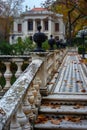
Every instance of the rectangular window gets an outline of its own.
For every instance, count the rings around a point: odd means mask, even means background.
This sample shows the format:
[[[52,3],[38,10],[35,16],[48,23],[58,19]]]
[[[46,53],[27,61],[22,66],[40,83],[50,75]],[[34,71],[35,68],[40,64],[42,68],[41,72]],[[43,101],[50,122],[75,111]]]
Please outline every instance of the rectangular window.
[[[44,21],[44,27],[45,31],[48,31],[48,21]]]
[[[18,24],[18,32],[22,32],[22,24]]]
[[[55,23],[55,31],[59,31],[59,23]]]
[[[28,31],[32,31],[33,29],[33,20],[29,20],[28,23]]]

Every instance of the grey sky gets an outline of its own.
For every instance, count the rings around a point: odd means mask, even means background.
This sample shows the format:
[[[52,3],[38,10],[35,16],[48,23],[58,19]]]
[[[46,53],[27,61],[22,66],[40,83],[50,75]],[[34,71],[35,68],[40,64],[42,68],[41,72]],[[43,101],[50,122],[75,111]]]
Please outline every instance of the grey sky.
[[[24,6],[28,5],[27,6],[32,9],[34,6],[37,7],[41,7],[41,3],[45,2],[47,0],[25,0],[24,5]]]

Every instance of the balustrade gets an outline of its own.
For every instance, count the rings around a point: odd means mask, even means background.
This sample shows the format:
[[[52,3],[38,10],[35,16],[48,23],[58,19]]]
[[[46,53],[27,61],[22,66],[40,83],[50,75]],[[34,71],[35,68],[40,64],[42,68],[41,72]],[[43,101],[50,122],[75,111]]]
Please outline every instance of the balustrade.
[[[0,68],[0,80],[1,78],[0,87],[0,91],[4,92],[3,93],[7,91],[11,85],[11,79],[13,75],[17,78],[22,72],[22,69],[21,68],[24,63],[25,65],[26,60],[28,63],[27,63],[28,65],[31,61],[31,57],[29,56],[18,56],[20,57],[16,56],[6,56],[0,55],[0,63],[1,61]],[[15,75],[13,73],[11,69],[11,64],[14,63],[15,63],[17,67],[16,69],[14,66],[13,70],[14,68],[16,72]],[[5,85],[2,86],[1,81],[2,83],[2,79]],[[4,69],[5,70],[1,70],[3,65],[6,67],[2,69]],[[4,77],[5,79],[6,80],[3,79]],[[16,70],[17,68],[17,72]]]
[[[43,95],[47,95],[49,92],[48,86],[49,78],[50,76],[50,81],[54,73],[59,66],[58,64],[59,56],[59,51],[55,51],[50,53],[46,52],[40,53],[37,52],[32,55],[32,61],[29,65],[25,70],[25,71],[21,73],[21,74],[16,80],[14,83],[4,95],[0,101],[0,130],[33,130],[34,121],[36,120],[38,113],[38,109],[40,108],[41,100]],[[7,72],[10,73],[9,64],[6,63],[8,70]],[[22,65],[22,63],[21,62],[20,66]],[[61,55],[64,56],[64,54]],[[65,53],[67,52],[62,52]],[[22,60],[20,61],[23,62]],[[19,68],[20,71],[20,67]],[[9,77],[8,79],[10,79]],[[11,78],[11,75],[10,76]]]

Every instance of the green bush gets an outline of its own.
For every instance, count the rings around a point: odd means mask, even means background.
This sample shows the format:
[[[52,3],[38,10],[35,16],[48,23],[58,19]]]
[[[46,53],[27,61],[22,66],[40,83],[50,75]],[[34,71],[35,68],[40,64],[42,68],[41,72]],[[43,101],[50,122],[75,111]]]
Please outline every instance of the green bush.
[[[83,49],[83,46],[79,46],[78,49],[78,53],[81,54],[83,53],[84,50],[84,54],[86,52],[86,48],[84,47]]]
[[[8,43],[7,42],[3,42],[1,43],[0,44],[0,54],[7,55],[8,55],[12,54],[12,50],[13,50],[12,46]]]
[[[0,54],[3,55],[18,55],[29,54],[29,52],[33,50],[35,47],[35,45],[34,45],[32,40],[28,37],[27,37],[23,40],[19,37],[16,44],[12,44],[12,45],[6,42],[4,42],[0,43]]]
[[[49,48],[48,40],[46,40],[46,41],[42,43],[42,48],[45,50],[49,50],[50,46]]]

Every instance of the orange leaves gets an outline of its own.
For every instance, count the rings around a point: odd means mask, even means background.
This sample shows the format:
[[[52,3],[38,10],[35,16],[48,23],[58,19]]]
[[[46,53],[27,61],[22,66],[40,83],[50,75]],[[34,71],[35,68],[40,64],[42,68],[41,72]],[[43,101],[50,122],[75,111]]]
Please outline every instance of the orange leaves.
[[[35,122],[36,124],[41,123],[46,123],[48,120],[48,118],[42,114],[41,115],[40,114]]]
[[[80,62],[81,63],[87,64],[87,59],[83,59],[79,60]]]
[[[65,120],[66,121],[77,122],[75,123],[80,122],[81,118],[82,117],[78,117],[68,116],[68,115],[64,117],[58,118],[55,119],[50,117],[46,117],[46,116],[41,114],[41,116],[40,114],[35,122],[35,124],[42,123],[42,124],[47,122],[50,121],[50,123],[55,124],[53,125],[58,125]]]
[[[57,104],[51,105],[51,108],[53,109],[57,108],[58,110],[61,106]]]
[[[75,122],[79,122],[81,119],[81,117],[75,117],[69,116],[65,116],[65,119],[63,120]]]
[[[42,106],[46,106],[52,108],[53,109],[57,109],[55,108],[59,109],[61,106],[59,104],[55,104],[46,103],[42,104]]]
[[[60,124],[61,121],[62,123],[62,119],[57,119],[59,120],[55,119],[51,119],[51,121],[50,119],[51,123],[56,125]]]

